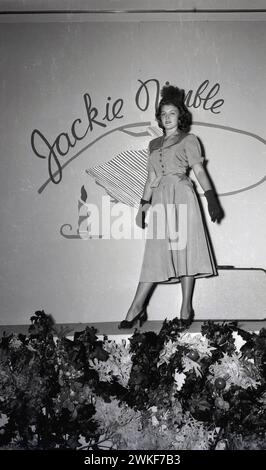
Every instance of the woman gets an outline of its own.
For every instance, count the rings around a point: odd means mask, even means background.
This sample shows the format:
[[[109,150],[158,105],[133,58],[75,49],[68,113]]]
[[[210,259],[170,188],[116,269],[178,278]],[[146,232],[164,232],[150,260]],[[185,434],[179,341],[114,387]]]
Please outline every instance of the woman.
[[[149,145],[149,155],[147,165],[148,174],[136,219],[136,224],[142,228],[146,228],[145,218],[148,208],[151,208],[149,223],[151,223],[151,214],[157,213],[157,230],[155,236],[154,227],[154,218],[146,241],[143,262],[138,286],[132,303],[124,320],[119,324],[119,328],[132,328],[138,321],[141,326],[147,319],[146,305],[148,297],[157,283],[166,283],[181,282],[182,294],[182,304],[180,313],[179,328],[181,332],[189,327],[193,320],[194,316],[192,300],[195,278],[217,275],[214,259],[202,218],[200,207],[192,182],[187,175],[188,169],[192,169],[207,198],[209,214],[213,222],[221,220],[223,214],[209,179],[204,168],[200,145],[196,137],[188,132],[191,121],[191,117],[183,101],[183,91],[173,86],[164,86],[161,92],[161,99],[155,116],[159,125],[163,130],[163,136],[152,140]]]

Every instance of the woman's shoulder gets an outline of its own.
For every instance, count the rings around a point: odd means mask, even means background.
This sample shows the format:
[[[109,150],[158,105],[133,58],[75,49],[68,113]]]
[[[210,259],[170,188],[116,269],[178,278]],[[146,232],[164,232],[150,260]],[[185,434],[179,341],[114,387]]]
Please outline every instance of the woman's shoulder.
[[[189,132],[184,140],[184,149],[187,156],[189,162],[191,166],[196,163],[201,163],[203,162],[202,149],[200,141],[195,134]]]
[[[200,142],[197,136],[193,133],[186,133],[185,137],[183,139],[183,144],[186,150],[190,150],[195,148],[199,151],[201,147],[201,146]]]
[[[197,136],[193,133],[185,133],[184,138],[186,142],[193,142],[198,141],[198,140]]]

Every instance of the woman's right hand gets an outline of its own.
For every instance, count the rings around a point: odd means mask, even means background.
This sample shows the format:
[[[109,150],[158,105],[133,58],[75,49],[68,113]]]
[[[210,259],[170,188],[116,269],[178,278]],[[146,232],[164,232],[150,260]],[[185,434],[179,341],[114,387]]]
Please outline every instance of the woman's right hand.
[[[143,229],[147,227],[147,225],[145,222],[146,213],[151,205],[149,200],[145,200],[144,198],[141,198],[139,208],[135,219],[137,226],[138,226]]]
[[[144,207],[140,206],[139,208],[135,219],[136,225],[142,229],[145,229],[147,227],[147,223],[145,221],[146,213],[148,209],[148,208],[145,209]]]
[[[148,225],[145,222],[145,220],[146,212],[140,207],[138,211],[135,219],[136,225],[142,229],[143,229]]]

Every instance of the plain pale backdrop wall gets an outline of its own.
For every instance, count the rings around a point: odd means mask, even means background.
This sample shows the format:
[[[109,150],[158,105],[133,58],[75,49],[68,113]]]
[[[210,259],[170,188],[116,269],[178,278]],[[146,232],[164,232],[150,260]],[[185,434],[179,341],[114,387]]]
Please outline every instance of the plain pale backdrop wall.
[[[213,101],[221,99],[225,101],[216,114],[201,106],[191,109],[196,124],[191,128],[204,145],[209,172],[215,183],[226,217],[220,225],[212,224],[207,216],[207,221],[218,265],[265,268],[266,260],[265,235],[265,209],[266,183],[261,181],[266,173],[265,130],[266,75],[265,52],[266,36],[265,21],[167,21],[113,22],[0,24],[1,87],[0,91],[1,113],[0,204],[1,236],[0,267],[1,324],[27,323],[34,310],[42,309],[53,315],[57,322],[119,321],[123,318],[132,300],[138,280],[144,247],[144,240],[85,240],[64,238],[59,231],[63,224],[72,224],[72,232],[76,233],[78,221],[78,202],[82,185],[86,188],[89,202],[100,204],[105,191],[85,173],[85,169],[108,161],[124,150],[146,148],[151,136],[136,137],[114,130],[119,126],[150,122],[154,125],[154,91],[150,88],[150,106],[142,112],[136,105],[135,96],[140,84],[138,80],[157,79],[162,86],[166,81],[194,92],[205,80],[209,81],[208,91],[218,82],[219,90]],[[246,314],[247,299],[252,299],[252,317],[261,317],[265,288],[264,279],[254,284],[254,274],[246,273],[244,281],[228,282],[223,272],[219,278],[198,280],[195,294],[195,309],[205,318],[226,317],[230,308],[230,299],[239,300],[234,316]],[[63,171],[60,184],[49,183],[40,190],[49,177],[47,158],[38,158],[31,147],[31,135],[34,129],[39,129],[51,144],[60,133],[70,133],[73,120],[81,118],[80,132],[86,128],[86,113],[83,96],[87,92],[91,97],[93,106],[98,109],[100,121],[106,123],[106,127],[96,126],[60,160],[61,164],[81,152]],[[180,303],[180,286],[158,286],[150,304],[149,315],[151,319],[171,318],[177,314]],[[123,99],[123,118],[108,122],[102,120],[109,97],[112,103],[119,98]],[[229,127],[243,132],[232,132]],[[88,147],[99,136],[99,141]]]

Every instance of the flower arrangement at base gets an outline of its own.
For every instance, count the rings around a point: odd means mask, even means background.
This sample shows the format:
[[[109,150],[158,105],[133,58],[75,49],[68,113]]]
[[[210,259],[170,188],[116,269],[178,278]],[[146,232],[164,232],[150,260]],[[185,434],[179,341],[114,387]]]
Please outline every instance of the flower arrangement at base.
[[[177,319],[165,321],[159,333],[135,331],[130,339],[119,344],[105,336],[100,340],[94,327],[74,334],[73,340],[67,337],[66,332],[58,331],[52,317],[38,310],[32,317],[28,335],[3,335],[0,344],[0,448],[31,449],[94,449],[201,450],[224,449],[262,449],[266,447],[266,330],[262,329],[257,335],[240,329],[236,322],[224,323],[204,322],[201,334],[179,333]]]

